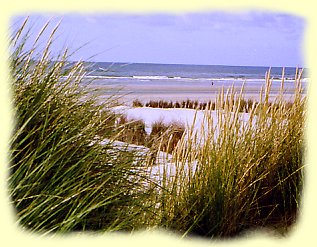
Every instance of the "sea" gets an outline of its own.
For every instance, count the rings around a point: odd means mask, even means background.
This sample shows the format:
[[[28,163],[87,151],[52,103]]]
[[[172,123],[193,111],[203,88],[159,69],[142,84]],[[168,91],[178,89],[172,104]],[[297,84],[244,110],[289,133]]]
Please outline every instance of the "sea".
[[[91,87],[98,90],[100,96],[108,97],[109,95],[116,94],[123,95],[125,99],[130,100],[137,98],[143,100],[158,99],[175,100],[179,100],[188,98],[195,99],[207,100],[214,97],[222,89],[229,89],[232,85],[239,90],[244,85],[245,91],[251,98],[259,93],[265,82],[266,73],[270,70],[270,77],[272,80],[272,90],[277,92],[280,87],[283,70],[283,67],[247,66],[205,65],[169,64],[139,63],[132,63],[91,62],[86,63],[87,71],[84,81]],[[286,93],[291,93],[294,88],[294,79],[296,75],[296,67],[284,67],[284,88],[289,89]],[[306,89],[307,79],[307,70],[303,69],[302,80],[303,88]]]

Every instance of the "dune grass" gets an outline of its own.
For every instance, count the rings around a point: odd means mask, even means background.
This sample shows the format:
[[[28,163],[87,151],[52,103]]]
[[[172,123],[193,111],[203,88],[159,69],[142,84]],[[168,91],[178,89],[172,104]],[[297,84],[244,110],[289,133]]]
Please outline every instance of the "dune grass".
[[[160,101],[150,100],[150,101],[143,104],[140,100],[135,100],[131,103],[133,107],[141,107],[146,106],[144,107],[159,108],[176,108],[201,110],[205,110],[207,109],[209,110],[224,109],[225,104],[224,100],[222,104],[218,103],[218,106],[216,106],[215,102],[214,102],[210,100],[206,102],[199,102],[198,100],[192,101],[194,100],[187,99],[187,100],[172,102],[174,101],[170,101],[158,100]],[[239,101],[239,107],[238,111],[240,112],[244,112],[248,113],[252,110],[253,104],[258,104],[260,103],[256,100],[252,99],[247,99],[241,98]],[[275,104],[274,108],[275,107],[278,107],[278,103],[270,102],[269,105]],[[286,104],[286,107],[290,107],[292,103],[288,101]],[[233,102],[230,104],[234,105],[232,104],[238,105],[238,102]],[[232,99],[232,101],[236,100],[238,99]]]
[[[128,120],[126,116],[122,115],[123,116],[120,116],[117,122],[118,127],[117,127],[119,131],[115,139],[121,141],[131,144],[142,145],[146,145],[146,137],[147,135],[145,129],[145,124],[142,120],[138,120],[132,119]]]
[[[113,102],[108,101],[97,105],[95,99],[87,93],[81,83],[85,70],[83,62],[70,63],[67,49],[54,58],[50,53],[51,44],[57,27],[53,29],[49,38],[43,41],[42,32],[50,27],[46,24],[29,49],[25,45],[30,32],[26,29],[27,21],[14,33],[11,40],[12,55],[10,59],[13,88],[13,99],[16,122],[11,142],[11,156],[9,184],[10,195],[16,211],[17,220],[22,228],[38,232],[66,232],[76,230],[130,230],[135,228],[133,221],[137,222],[140,207],[138,199],[146,195],[133,193],[140,186],[140,178],[136,168],[130,168],[135,165],[132,152],[113,150],[111,143],[103,146],[99,144],[100,132],[105,137],[111,137],[112,131],[113,116],[105,111]],[[40,41],[46,43],[46,47],[42,50],[38,50],[37,46]]]
[[[161,194],[161,203],[159,224],[179,232],[185,236],[228,237],[237,235],[248,229],[263,228],[274,229],[281,234],[288,233],[298,217],[303,186],[304,158],[305,98],[302,94],[300,75],[295,79],[296,91],[291,105],[283,99],[283,80],[281,87],[281,93],[272,104],[268,102],[271,80],[268,72],[265,90],[258,104],[254,104],[248,116],[248,122],[241,121],[241,115],[239,111],[239,105],[243,96],[243,92],[239,95],[234,95],[233,90],[225,95],[221,93],[216,103],[218,122],[214,125],[210,109],[205,111],[205,120],[200,133],[190,130],[175,150],[174,159],[176,170],[176,175],[172,177],[165,177],[165,188]]]
[[[162,121],[158,121],[153,123],[151,132],[149,138],[148,146],[157,150],[162,151],[168,153],[172,153],[176,148],[176,147],[183,136],[185,132],[185,128],[184,124],[176,122],[172,122],[168,124],[163,123]]]
[[[158,121],[153,123],[151,127],[151,133],[147,134],[145,130],[145,125],[144,121],[135,119],[128,119],[126,115],[122,115],[118,114],[115,121],[112,122],[112,128],[116,130],[111,132],[114,134],[112,136],[114,140],[120,141],[129,144],[141,145],[151,149],[154,151],[160,151],[170,153],[174,150],[185,132],[185,128],[184,124],[176,122],[166,123],[162,121]],[[103,137],[104,135],[102,132],[101,134]]]

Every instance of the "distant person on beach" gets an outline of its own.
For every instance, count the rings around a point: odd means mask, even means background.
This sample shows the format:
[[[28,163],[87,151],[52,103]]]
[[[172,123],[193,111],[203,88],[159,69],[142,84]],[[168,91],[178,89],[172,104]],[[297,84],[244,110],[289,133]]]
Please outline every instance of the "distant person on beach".
[[[214,83],[212,80],[212,85],[213,87]]]

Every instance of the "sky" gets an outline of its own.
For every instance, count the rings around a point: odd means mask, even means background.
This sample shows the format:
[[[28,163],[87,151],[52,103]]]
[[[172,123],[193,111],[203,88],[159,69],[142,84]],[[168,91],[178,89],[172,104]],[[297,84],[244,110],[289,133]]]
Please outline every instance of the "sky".
[[[65,15],[43,14],[29,14],[29,23],[35,36],[49,19],[51,29],[60,22],[53,48],[54,52],[58,53],[66,46],[71,50],[77,50],[72,59],[105,62],[152,63],[179,64],[236,65],[263,66],[304,66],[304,48],[305,20],[301,17],[289,14],[274,12],[253,11],[245,12],[226,12],[217,11],[213,12],[201,12],[177,14],[158,13],[146,14],[124,14],[120,13],[94,14],[82,14],[74,13]],[[17,29],[27,15],[12,18],[11,30]]]

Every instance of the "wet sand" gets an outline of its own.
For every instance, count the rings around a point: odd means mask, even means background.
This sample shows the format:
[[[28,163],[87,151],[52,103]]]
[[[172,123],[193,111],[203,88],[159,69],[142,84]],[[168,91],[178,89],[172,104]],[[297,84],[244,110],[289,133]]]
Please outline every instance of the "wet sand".
[[[130,85],[113,87],[113,86],[97,84],[97,85],[92,84],[88,87],[96,93],[101,101],[107,98],[114,95],[119,97],[119,103],[130,104],[136,99],[140,100],[143,103],[147,102],[151,100],[180,101],[189,99],[192,100],[197,100],[200,102],[206,102],[210,100],[214,101],[223,88],[225,94],[230,88],[232,84],[222,85],[199,86],[191,85],[168,85],[164,84],[160,85],[156,84],[138,85]],[[243,95],[244,99],[248,99],[259,100],[260,96],[261,87],[259,84],[255,85],[246,84],[244,88]],[[285,99],[289,100],[294,92],[294,83],[285,86],[284,95]],[[272,85],[270,96],[270,100],[272,100],[280,93],[280,85]],[[241,84],[234,87],[235,94],[239,94],[241,90]]]

